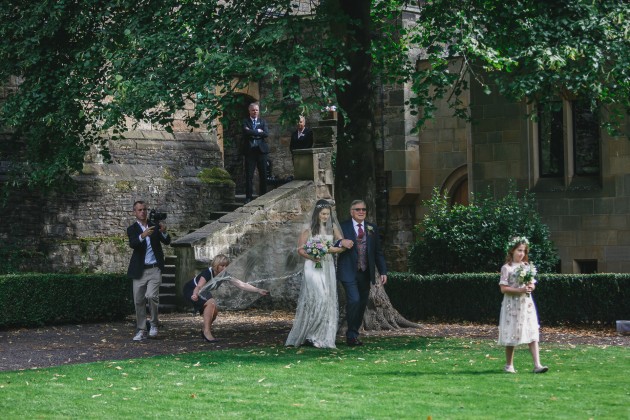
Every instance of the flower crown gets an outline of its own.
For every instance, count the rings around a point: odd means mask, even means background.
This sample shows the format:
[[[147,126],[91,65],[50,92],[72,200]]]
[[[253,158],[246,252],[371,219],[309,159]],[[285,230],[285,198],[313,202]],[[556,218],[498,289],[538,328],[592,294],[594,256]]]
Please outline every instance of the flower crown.
[[[530,242],[529,241],[526,237],[522,236],[516,236],[518,237],[514,237],[509,240],[506,246],[506,252],[508,252],[515,247],[521,244],[525,244],[525,245],[529,246]]]
[[[331,208],[331,204],[327,203],[325,204],[318,204],[314,207],[318,209],[325,208]]]

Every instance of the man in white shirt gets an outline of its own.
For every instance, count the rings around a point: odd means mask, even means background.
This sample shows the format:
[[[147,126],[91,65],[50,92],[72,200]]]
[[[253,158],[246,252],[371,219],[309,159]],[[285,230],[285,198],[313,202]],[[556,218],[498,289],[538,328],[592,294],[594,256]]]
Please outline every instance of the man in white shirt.
[[[148,220],[148,210],[144,201],[136,201],[133,206],[133,211],[137,220],[127,228],[129,244],[133,251],[128,269],[128,277],[133,280],[133,296],[136,315],[137,331],[132,340],[137,341],[142,341],[147,338],[146,300],[148,300],[151,314],[149,337],[154,338],[158,336],[158,318],[159,290],[162,280],[162,272],[164,268],[164,255],[161,244],[170,244],[171,239],[166,230],[166,225],[160,221],[157,227]]]

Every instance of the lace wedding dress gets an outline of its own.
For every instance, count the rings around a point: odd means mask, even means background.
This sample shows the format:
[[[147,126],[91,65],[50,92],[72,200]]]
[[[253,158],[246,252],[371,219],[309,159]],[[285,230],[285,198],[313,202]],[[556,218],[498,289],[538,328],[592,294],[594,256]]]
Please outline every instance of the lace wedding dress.
[[[322,268],[316,268],[313,260],[305,260],[302,281],[296,313],[292,328],[285,344],[287,346],[301,346],[308,340],[317,348],[335,348],[335,340],[338,324],[338,313],[337,290],[334,261],[332,254],[326,254],[321,260]],[[322,239],[333,241],[333,235],[322,235]]]

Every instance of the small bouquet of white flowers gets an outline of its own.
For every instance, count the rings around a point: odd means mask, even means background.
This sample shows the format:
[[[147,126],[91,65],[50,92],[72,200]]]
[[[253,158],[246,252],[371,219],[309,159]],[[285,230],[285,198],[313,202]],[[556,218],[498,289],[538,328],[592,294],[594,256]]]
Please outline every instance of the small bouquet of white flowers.
[[[519,285],[524,286],[531,284],[536,284],[537,280],[535,277],[537,273],[536,267],[532,264],[521,264],[516,271],[518,278]],[[525,294],[529,297],[530,293]]]
[[[323,240],[320,236],[316,236],[308,239],[306,243],[303,247],[307,254],[315,258],[319,259],[323,257],[328,251],[331,246],[332,248],[332,242],[328,240]],[[315,268],[322,268],[321,261],[316,261]]]

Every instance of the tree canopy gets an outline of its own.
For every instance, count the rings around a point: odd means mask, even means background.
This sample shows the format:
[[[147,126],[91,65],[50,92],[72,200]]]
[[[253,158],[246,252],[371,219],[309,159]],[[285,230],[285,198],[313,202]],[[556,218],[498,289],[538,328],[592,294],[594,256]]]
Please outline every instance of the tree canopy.
[[[376,83],[408,83],[416,95],[406,104],[419,114],[418,129],[431,117],[438,99],[447,97],[457,116],[468,115],[456,95],[467,89],[471,79],[514,100],[543,101],[553,96],[578,96],[588,99],[595,110],[607,108],[617,118],[630,111],[630,25],[628,1],[556,0],[546,2],[483,0],[447,0],[419,1],[420,9],[410,2],[393,0],[354,1],[348,0],[297,1],[287,0],[198,1],[194,0],[35,0],[29,1],[3,0],[0,7],[0,81],[16,75],[20,78],[19,92],[8,95],[0,110],[0,125],[23,147],[15,151],[13,185],[52,185],[81,169],[86,151],[94,144],[108,157],[104,134],[119,135],[128,120],[149,121],[170,131],[174,116],[189,101],[194,104],[194,112],[186,118],[189,125],[210,124],[234,101],[233,92],[253,81],[264,81],[270,94],[263,99],[268,110],[279,110],[282,121],[294,121],[298,114],[320,109],[331,102],[339,106],[341,111],[338,178],[370,201],[374,196],[374,169],[373,94]],[[417,13],[403,25],[402,10],[406,7]],[[455,73],[448,67],[457,58],[461,59],[461,70]],[[370,174],[357,182],[356,173]]]

